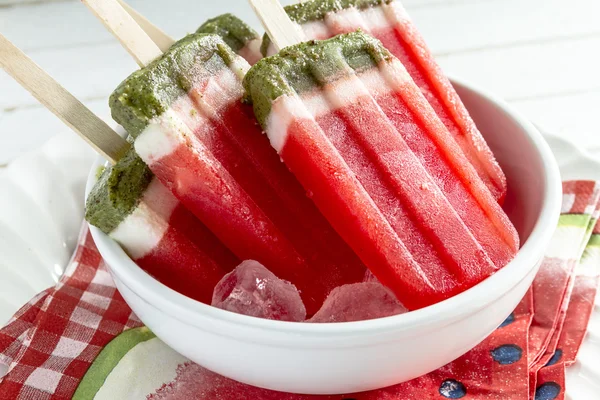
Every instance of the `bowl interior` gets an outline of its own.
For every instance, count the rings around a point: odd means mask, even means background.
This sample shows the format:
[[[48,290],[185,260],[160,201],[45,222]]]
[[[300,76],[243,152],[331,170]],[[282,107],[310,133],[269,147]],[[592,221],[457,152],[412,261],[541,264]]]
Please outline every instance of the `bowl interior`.
[[[460,319],[494,301],[523,280],[539,261],[556,225],[560,209],[561,193],[560,175],[552,153],[538,131],[503,102],[457,81],[453,81],[457,90],[506,174],[509,188],[504,208],[518,230],[521,240],[521,249],[514,260],[496,274],[470,289],[449,299],[423,309],[401,315],[373,320],[344,323],[312,324],[286,322],[267,320],[236,314],[211,307],[188,298],[166,287],[139,268],[115,242],[96,228],[91,227],[91,231],[100,252],[115,275],[136,294],[168,314],[188,324],[199,326],[206,325],[206,318],[216,323],[228,325],[232,329],[242,326],[246,328],[245,334],[255,333],[254,339],[263,343],[265,330],[295,335],[318,336],[376,334],[384,332],[417,331],[420,326],[424,329],[434,321]],[[93,167],[87,184],[86,193],[90,191],[94,183],[96,167],[102,162],[100,158]]]
[[[503,207],[519,234],[522,246],[529,237],[542,213],[549,183],[544,175],[544,160],[540,157],[538,145],[530,136],[524,135],[520,125],[521,121],[510,116],[507,111],[487,101],[480,91],[476,91],[466,85],[455,82],[454,85],[457,91],[495,156],[506,176],[508,191]]]

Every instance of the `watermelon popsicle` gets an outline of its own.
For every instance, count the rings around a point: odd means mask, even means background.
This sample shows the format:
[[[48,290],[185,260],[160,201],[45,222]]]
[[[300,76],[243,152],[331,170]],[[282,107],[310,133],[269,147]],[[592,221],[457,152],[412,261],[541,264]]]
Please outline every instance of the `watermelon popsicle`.
[[[451,133],[468,160],[501,205],[506,194],[506,179],[501,169],[450,82],[434,59],[423,38],[398,0],[313,0],[291,5],[285,8],[291,20],[296,22],[302,29],[308,39],[326,39],[341,33],[348,33],[360,29],[379,39],[388,50],[401,61],[436,113]],[[263,44],[263,51],[272,55],[275,50],[266,35]]]
[[[113,166],[107,167],[90,194],[86,206],[86,219],[117,241],[138,264],[161,282],[187,296],[209,304],[214,286],[224,274],[232,270],[240,261],[159,182],[133,149]],[[242,21],[229,13],[210,19],[200,26],[198,32],[223,34],[235,48],[248,55],[257,54],[246,49],[254,49],[258,46],[249,44],[257,39],[259,35]]]
[[[416,309],[438,302],[470,287],[492,274],[511,260],[518,249],[518,235],[508,218],[399,61],[384,48],[379,41],[362,32],[354,32],[323,41],[312,41],[285,48],[277,55],[260,60],[247,74],[244,83],[258,119],[281,158],[310,193],[315,204],[381,282],[390,288],[408,309]]]
[[[132,149],[113,166],[106,167],[87,198],[86,205],[86,220],[103,231],[120,244],[133,260],[142,268],[166,285],[189,297],[210,304],[214,287],[221,278],[238,264],[239,260],[158,181]]]
[[[254,118],[251,107],[240,102],[243,92],[242,79],[249,66],[243,58],[234,54],[219,36],[207,34],[193,34],[179,41],[159,59],[128,77],[115,91],[110,100],[113,117],[135,138],[134,144],[136,151],[160,181],[239,258],[257,260],[278,276],[291,282],[300,290],[309,315],[317,310],[331,289],[345,283],[361,281],[365,271],[364,265],[321,215],[294,177],[281,162]]]

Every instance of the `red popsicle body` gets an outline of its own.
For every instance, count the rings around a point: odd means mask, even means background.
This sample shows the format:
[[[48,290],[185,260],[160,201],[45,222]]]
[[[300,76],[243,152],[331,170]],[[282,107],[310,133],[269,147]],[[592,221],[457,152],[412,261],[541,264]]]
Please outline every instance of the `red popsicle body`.
[[[251,107],[240,103],[243,91],[241,79],[249,66],[244,60],[230,54],[222,59],[216,50],[215,57],[210,58],[203,67],[198,62],[193,70],[183,71],[182,75],[189,83],[189,88],[170,103],[168,109],[155,117],[136,138],[135,145],[136,151],[165,186],[224,243],[241,259],[254,259],[265,265],[278,276],[298,286],[310,316],[318,309],[327,295],[333,288],[345,283],[362,281],[365,265],[339,236],[306,195],[305,191],[274,152],[253,116]]]
[[[140,258],[133,259],[139,266],[162,283],[179,293],[207,304],[210,304],[214,287],[224,274],[232,270],[239,261],[219,240],[184,207],[179,203],[168,222],[169,226],[154,249]]]
[[[410,309],[420,308],[442,300],[473,286],[509,262],[518,250],[518,237],[511,223],[450,134],[399,62],[383,49],[380,44],[361,33],[353,33],[322,42],[305,44],[283,51],[279,56],[261,61],[247,76],[246,83],[255,103],[255,109],[272,143],[286,164],[313,196],[314,202],[380,281],[393,290],[403,304]],[[265,96],[272,100],[269,114],[263,114]]]
[[[359,0],[346,2],[341,5],[336,2],[315,0],[285,7],[292,20],[298,19],[303,30],[309,39],[326,39],[342,33],[355,32],[358,28],[376,37],[395,56],[400,60],[435,112],[453,136],[467,159],[473,166],[480,177],[501,205],[506,195],[506,179],[494,157],[450,82],[434,59],[423,38],[398,0],[387,1],[383,0],[371,7]],[[270,45],[268,53],[273,54],[274,48]]]
[[[153,176],[147,166],[131,151],[113,167],[109,167],[92,192],[88,216],[91,222],[110,235],[119,237],[122,246],[141,267],[163,283],[185,295],[204,302],[210,302],[214,286],[223,275],[241,262],[210,230],[191,213]],[[260,58],[260,36],[242,21],[229,13],[206,21],[197,32],[218,34],[234,46],[239,54],[253,63]],[[103,204],[100,210],[93,205]],[[161,79],[152,79],[157,83]]]
[[[238,259],[154,177],[148,185],[135,208],[108,234],[117,241],[140,267],[164,284],[186,296],[205,303],[210,304],[214,287],[219,280],[239,263]]]

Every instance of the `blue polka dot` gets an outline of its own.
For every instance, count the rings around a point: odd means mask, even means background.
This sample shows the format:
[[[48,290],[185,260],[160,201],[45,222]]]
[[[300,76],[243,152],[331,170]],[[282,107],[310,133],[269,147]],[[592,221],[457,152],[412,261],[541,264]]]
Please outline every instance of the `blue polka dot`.
[[[550,366],[555,364],[561,359],[563,352],[562,354],[562,350],[558,349],[557,349],[551,358],[547,363],[545,366]]]
[[[491,351],[491,354],[494,360],[500,364],[505,365],[512,364],[520,360],[523,352],[521,348],[515,345],[507,344],[509,345],[502,345]]]
[[[498,328],[501,328],[506,326],[514,322],[515,320],[514,312],[510,314]]]
[[[452,379],[448,379],[443,382],[440,387],[439,392],[443,397],[450,399],[459,399],[465,396],[467,392],[465,387],[462,383]]]
[[[553,382],[547,382],[537,387],[535,395],[535,400],[551,400],[556,399],[559,395],[561,391],[561,387],[557,384]]]

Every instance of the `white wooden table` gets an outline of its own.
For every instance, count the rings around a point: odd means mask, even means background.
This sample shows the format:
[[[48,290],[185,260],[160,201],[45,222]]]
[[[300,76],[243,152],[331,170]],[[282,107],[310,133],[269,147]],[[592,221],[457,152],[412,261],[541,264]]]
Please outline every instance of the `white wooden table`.
[[[494,92],[516,106],[527,116],[546,130],[569,137],[590,150],[600,150],[600,129],[597,118],[600,114],[600,0],[404,0],[405,4],[432,49],[447,72]],[[107,98],[115,86],[137,67],[129,56],[79,1],[0,0],[0,31],[19,46],[99,115],[110,121]],[[0,70],[0,166],[26,150],[38,146],[50,137],[66,129],[56,118],[37,104],[35,100]],[[193,30],[207,18],[226,12],[233,12],[258,28],[258,23],[245,0],[129,0],[132,5],[175,38]]]

